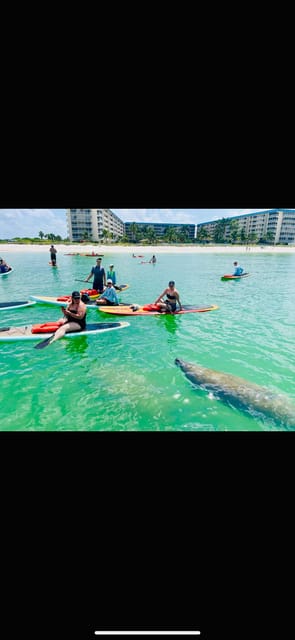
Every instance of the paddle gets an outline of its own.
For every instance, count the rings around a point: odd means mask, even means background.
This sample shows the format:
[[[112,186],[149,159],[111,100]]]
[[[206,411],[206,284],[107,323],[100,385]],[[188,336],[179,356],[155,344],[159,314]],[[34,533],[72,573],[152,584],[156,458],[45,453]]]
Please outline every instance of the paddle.
[[[82,282],[84,282],[85,284],[86,280],[76,279],[75,279],[75,281]]]
[[[44,348],[48,346],[51,342],[54,337],[55,333],[50,336],[42,341],[38,343],[34,346],[35,349],[39,349],[39,350]]]

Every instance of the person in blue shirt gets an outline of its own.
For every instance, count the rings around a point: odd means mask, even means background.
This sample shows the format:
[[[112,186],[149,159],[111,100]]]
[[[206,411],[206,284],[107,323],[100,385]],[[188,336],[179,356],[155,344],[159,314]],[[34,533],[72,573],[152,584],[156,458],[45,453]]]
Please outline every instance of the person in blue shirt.
[[[244,269],[242,267],[238,266],[238,262],[236,261],[232,264],[234,264],[235,270],[233,274],[235,276],[239,276],[243,274]]]
[[[117,296],[116,291],[113,285],[112,279],[108,278],[110,279],[107,279],[107,286],[106,290],[102,293],[96,301],[96,305],[119,305],[119,301]]]
[[[87,278],[86,277],[85,282],[88,282],[91,277],[94,276],[93,285],[93,289],[95,289],[102,293],[106,284],[106,277],[104,268],[101,265],[101,258],[97,258],[95,267],[92,267],[91,271]]]

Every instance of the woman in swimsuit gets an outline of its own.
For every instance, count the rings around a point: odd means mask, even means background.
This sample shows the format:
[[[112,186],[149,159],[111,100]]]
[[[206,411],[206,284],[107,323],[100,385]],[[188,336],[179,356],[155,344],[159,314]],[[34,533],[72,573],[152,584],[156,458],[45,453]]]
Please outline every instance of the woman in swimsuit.
[[[80,292],[74,291],[72,294],[70,303],[68,304],[66,308],[62,307],[62,311],[64,315],[63,319],[62,317],[63,324],[55,333],[51,338],[50,343],[55,341],[59,339],[65,335],[65,333],[85,330],[86,326],[86,318],[87,308],[81,300]]]
[[[182,310],[182,307],[179,296],[179,293],[175,287],[175,282],[170,280],[168,286],[157,299],[154,304],[158,304],[163,312],[170,313],[175,313],[177,306],[177,302],[179,306],[179,310]],[[166,300],[163,299],[166,294]]]

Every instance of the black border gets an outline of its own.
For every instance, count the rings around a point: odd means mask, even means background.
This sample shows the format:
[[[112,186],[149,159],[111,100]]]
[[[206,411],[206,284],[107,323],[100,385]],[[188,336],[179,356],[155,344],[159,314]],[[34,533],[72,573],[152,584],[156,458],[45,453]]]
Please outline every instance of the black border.
[[[278,560],[287,560],[283,550],[291,543],[288,516],[294,500],[289,491],[293,484],[293,433],[165,433],[94,433],[0,433],[2,463],[1,470],[4,492],[2,518],[6,525],[7,541],[3,547],[7,557],[3,627],[7,624],[10,637],[17,637],[16,628],[22,627],[21,637],[39,637],[59,637],[87,640],[92,627],[130,626],[130,616],[134,627],[162,627],[202,628],[201,639],[257,637],[275,637],[274,632],[286,630],[290,617],[286,587]],[[294,206],[293,180],[289,181],[281,151],[279,169],[275,148],[270,155],[253,147],[249,156],[242,147],[228,162],[229,149],[223,146],[218,151],[214,145],[189,144],[189,149],[177,144],[172,127],[170,131],[170,144],[165,147],[163,136],[153,146],[140,139],[131,150],[128,136],[112,145],[114,137],[77,141],[74,128],[70,146],[64,136],[51,142],[42,137],[36,155],[32,150],[29,163],[24,152],[20,155],[13,149],[4,167],[1,184],[1,208],[92,206],[96,202],[111,208],[268,208]]]

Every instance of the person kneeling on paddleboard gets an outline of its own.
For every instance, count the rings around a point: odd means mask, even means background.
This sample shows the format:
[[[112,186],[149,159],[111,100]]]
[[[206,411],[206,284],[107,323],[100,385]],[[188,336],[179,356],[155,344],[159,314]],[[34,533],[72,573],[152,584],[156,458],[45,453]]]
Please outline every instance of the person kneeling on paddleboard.
[[[81,331],[85,330],[86,326],[86,318],[87,308],[81,300],[80,292],[76,291],[73,291],[70,301],[66,308],[62,306],[62,310],[64,317],[58,321],[63,321],[63,324],[55,333],[50,339],[50,343],[51,343],[63,337],[67,333],[72,332]]]

